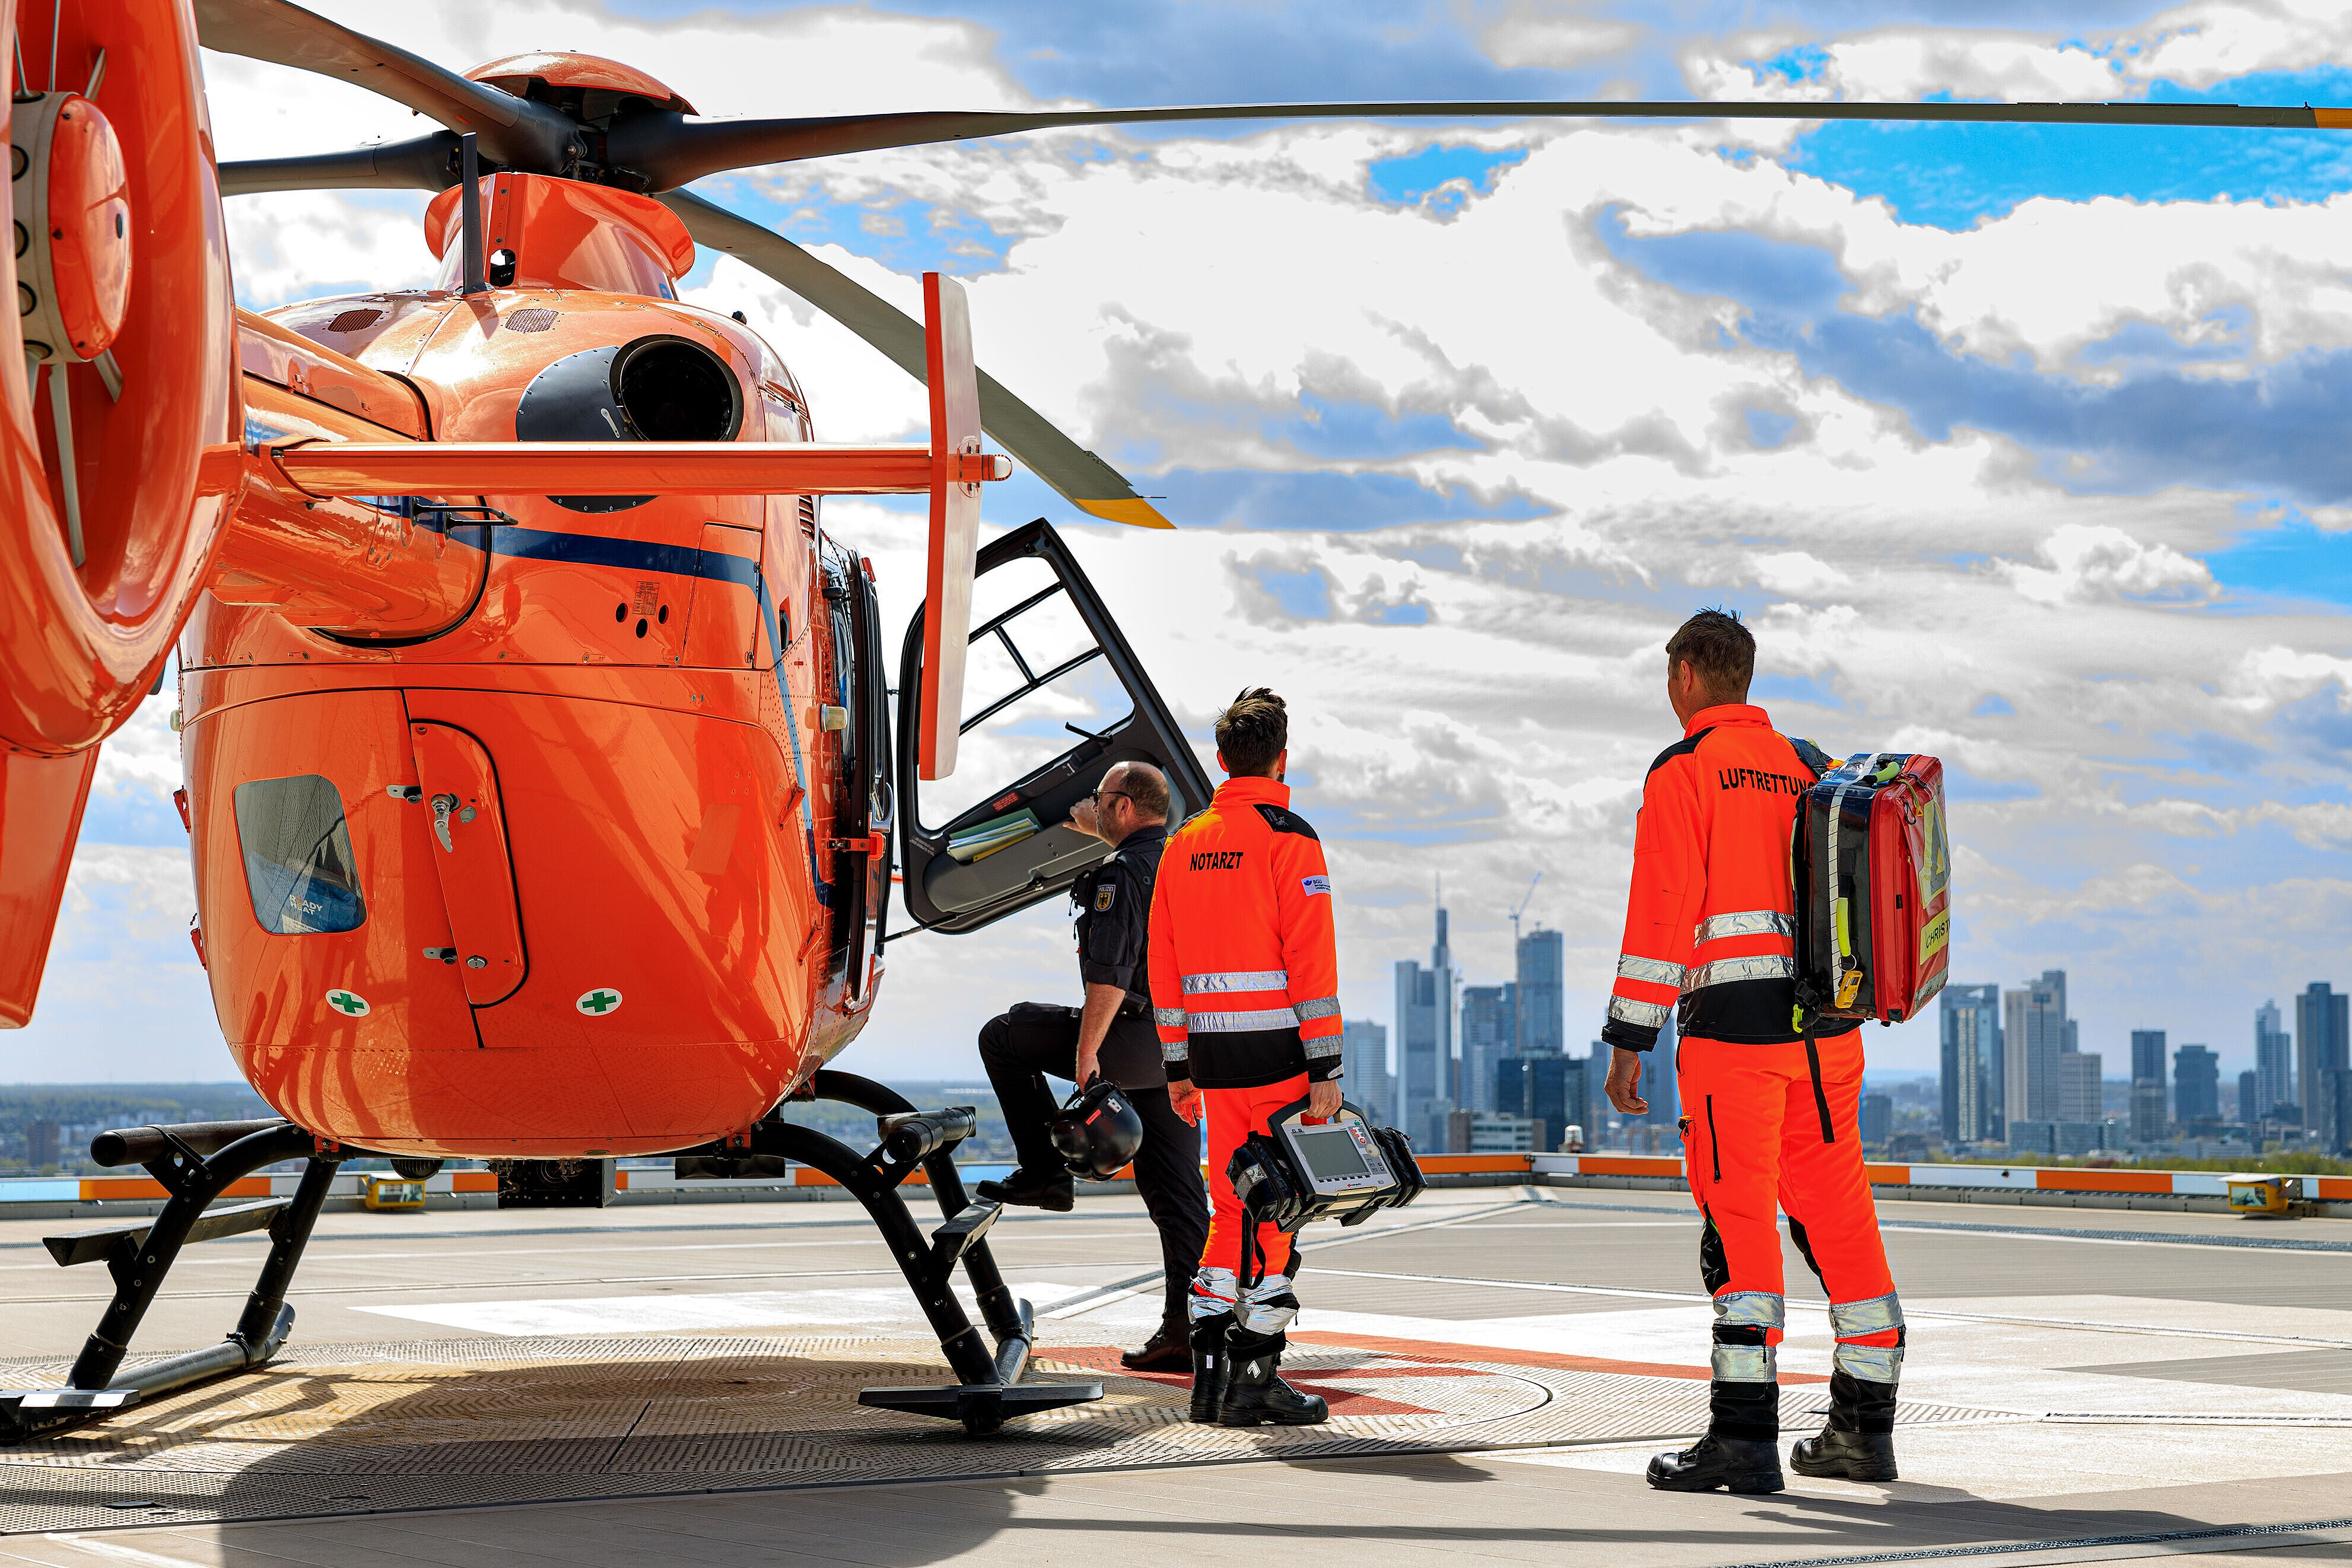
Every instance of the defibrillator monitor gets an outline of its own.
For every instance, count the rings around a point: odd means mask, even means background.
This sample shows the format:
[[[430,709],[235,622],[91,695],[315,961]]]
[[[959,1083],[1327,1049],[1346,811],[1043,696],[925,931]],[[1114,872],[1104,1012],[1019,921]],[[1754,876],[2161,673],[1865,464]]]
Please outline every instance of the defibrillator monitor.
[[[1381,1208],[1401,1207],[1419,1195],[1426,1185],[1403,1134],[1373,1124],[1353,1104],[1343,1104],[1337,1120],[1311,1124],[1303,1120],[1307,1102],[1302,1099],[1269,1117],[1270,1137],[1254,1134],[1235,1157],[1237,1194],[1246,1179],[1255,1196],[1244,1197],[1266,1211],[1265,1217],[1286,1232],[1317,1219],[1330,1218],[1349,1226],[1360,1223]],[[1264,1150],[1269,1159],[1252,1155],[1251,1147]]]
[[[1317,1194],[1339,1195],[1386,1188],[1396,1185],[1387,1165],[1361,1124],[1338,1124],[1309,1126],[1290,1123],[1280,1128]]]

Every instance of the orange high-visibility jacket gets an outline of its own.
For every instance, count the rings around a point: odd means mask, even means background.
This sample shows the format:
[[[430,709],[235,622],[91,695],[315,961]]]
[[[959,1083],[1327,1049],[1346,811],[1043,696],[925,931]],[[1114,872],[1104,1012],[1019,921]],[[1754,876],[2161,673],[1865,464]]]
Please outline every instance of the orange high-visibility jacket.
[[[1650,768],[1637,820],[1634,860],[1622,946],[1602,1039],[1615,1048],[1649,1051],[1673,1009],[1682,1036],[1738,1042],[1785,1042],[1803,1038],[1793,1028],[1795,964],[1790,843],[1799,801],[1818,777],[1791,741],[1773,730],[1765,709],[1748,705],[1720,705],[1695,714],[1682,741],[1662,752]],[[1843,1021],[1816,1032],[1824,1038],[1859,1026]]]
[[[1276,1083],[1305,1071],[1316,1082],[1341,1076],[1339,1004],[1330,883],[1318,836],[1307,822],[1288,810],[1289,789],[1272,779],[1242,776],[1219,786],[1209,807],[1169,838],[1150,904],[1149,967],[1155,1019],[1171,1082],[1190,1079],[1202,1089],[1255,1087]]]

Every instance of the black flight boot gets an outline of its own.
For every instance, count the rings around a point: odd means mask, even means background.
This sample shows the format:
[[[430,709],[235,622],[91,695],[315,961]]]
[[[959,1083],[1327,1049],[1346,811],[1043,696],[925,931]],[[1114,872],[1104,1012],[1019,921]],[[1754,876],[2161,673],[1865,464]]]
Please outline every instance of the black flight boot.
[[[1831,1379],[1832,1406],[1826,1426],[1819,1436],[1792,1445],[1790,1466],[1803,1476],[1873,1482],[1895,1480],[1898,1476],[1892,1435],[1897,1385],[1858,1380],[1838,1369]]]
[[[1647,1467],[1646,1479],[1654,1489],[1682,1491],[1707,1491],[1721,1488],[1736,1494],[1778,1493],[1784,1486],[1778,1453],[1778,1390],[1776,1382],[1717,1381],[1711,1385],[1709,1431],[1690,1448],[1654,1456]]]
[[[1227,1333],[1234,1327],[1235,1318],[1230,1312],[1192,1322],[1190,1331],[1190,1346],[1193,1380],[1191,1394],[1190,1420],[1194,1424],[1216,1426],[1227,1385],[1230,1364],[1226,1345]]]
[[[1054,1212],[1070,1212],[1074,1207],[1074,1178],[1066,1172],[1039,1173],[1022,1166],[1003,1181],[988,1180],[978,1183],[975,1191],[981,1199],[1021,1207],[1033,1207]]]
[[[1219,1416],[1220,1425],[1234,1427],[1265,1425],[1303,1426],[1322,1424],[1328,1420],[1328,1404],[1321,1396],[1300,1394],[1281,1380],[1276,1371],[1287,1341],[1284,1334],[1251,1335],[1235,1326],[1228,1337],[1227,1351],[1233,1366]]]
[[[1180,1321],[1163,1322],[1139,1349],[1121,1353],[1120,1364],[1132,1371],[1157,1373],[1189,1373],[1192,1367],[1192,1354],[1187,1326]]]
[[[1777,1438],[1738,1438],[1708,1434],[1688,1449],[1655,1455],[1647,1466],[1646,1479],[1654,1489],[1681,1491],[1710,1491],[1719,1487],[1736,1494],[1776,1493],[1784,1488],[1777,1450]]]

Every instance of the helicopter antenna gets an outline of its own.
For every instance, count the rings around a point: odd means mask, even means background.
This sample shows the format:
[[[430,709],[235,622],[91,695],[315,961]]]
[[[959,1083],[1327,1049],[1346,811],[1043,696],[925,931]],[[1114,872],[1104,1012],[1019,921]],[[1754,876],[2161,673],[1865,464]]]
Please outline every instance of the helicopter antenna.
[[[1519,939],[1521,916],[1532,900],[1536,887],[1540,883],[1543,873],[1538,872],[1531,881],[1527,894],[1510,912],[1508,916],[1513,929],[1515,946]]]

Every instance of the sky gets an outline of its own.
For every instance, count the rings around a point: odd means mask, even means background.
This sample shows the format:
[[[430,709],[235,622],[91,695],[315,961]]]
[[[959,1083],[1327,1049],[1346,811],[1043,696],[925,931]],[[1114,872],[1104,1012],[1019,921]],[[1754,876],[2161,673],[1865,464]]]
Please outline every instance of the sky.
[[[911,311],[926,267],[964,279],[983,364],[1160,502],[1174,535],[1090,525],[1031,479],[991,490],[992,527],[1043,515],[1063,528],[1203,756],[1213,714],[1244,684],[1273,683],[1292,705],[1295,806],[1320,829],[1333,868],[1347,1016],[1389,1019],[1392,963],[1425,954],[1441,877],[1465,984],[1508,978],[1511,907],[1565,934],[1570,1042],[1597,1036],[1621,932],[1634,810],[1649,759],[1678,736],[1662,691],[1664,641],[1696,608],[1736,608],[1759,636],[1757,701],[1825,749],[1930,751],[1950,776],[1955,980],[2010,984],[2062,967],[2084,1045],[2125,1072],[2129,1030],[2158,1027],[2250,1066],[2254,1008],[2318,979],[2352,982],[2352,141],[2341,132],[1554,121],[1504,117],[1454,124],[1350,122],[1055,133],[740,172],[697,188],[782,231]],[[530,47],[589,48],[651,70],[710,116],[1390,97],[2351,100],[2352,14],[2337,4],[2212,0],[2184,5],[1369,0],[1346,7],[1254,0],[770,6],[418,0],[394,12],[338,0],[322,10],[456,68]],[[193,908],[166,695],[107,747],[37,1020],[0,1041],[0,1081],[206,1079],[232,1075],[184,931]],[[971,936],[898,943],[857,1069],[908,1080],[969,1075],[978,1026],[1014,999],[1076,999],[1066,912],[1048,905]],[[253,308],[429,278],[420,195],[311,193],[233,199],[227,208],[240,298]],[[824,440],[919,439],[920,388],[757,273],[703,259],[685,297],[748,316],[795,368]],[[222,156],[314,152],[427,128],[355,88],[253,62],[205,57]],[[909,512],[832,501],[827,528],[875,559],[894,625],[919,591],[919,528]],[[1935,1023],[1869,1031],[1879,1069],[1934,1068]]]

